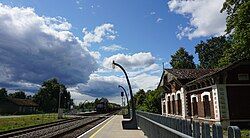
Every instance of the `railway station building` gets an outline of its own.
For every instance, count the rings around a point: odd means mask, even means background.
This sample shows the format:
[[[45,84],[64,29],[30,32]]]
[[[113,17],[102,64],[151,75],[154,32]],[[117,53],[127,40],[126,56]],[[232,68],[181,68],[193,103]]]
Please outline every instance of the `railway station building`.
[[[162,115],[172,117],[185,119],[189,119],[194,121],[214,123],[220,123],[224,127],[231,125],[236,125],[244,127],[250,127],[250,81],[249,77],[250,73],[250,60],[241,60],[223,68],[217,69],[164,69],[160,82],[158,86],[163,88],[165,93],[165,97],[161,99],[162,111]]]

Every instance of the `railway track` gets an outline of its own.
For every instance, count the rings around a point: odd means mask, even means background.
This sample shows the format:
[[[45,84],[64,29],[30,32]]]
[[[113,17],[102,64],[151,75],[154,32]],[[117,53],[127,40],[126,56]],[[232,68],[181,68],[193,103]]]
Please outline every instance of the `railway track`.
[[[28,129],[23,129],[15,131],[7,132],[9,133],[0,134],[0,138],[5,138],[9,137],[18,138],[44,138],[63,137],[76,137],[80,135],[90,129],[115,113],[111,113],[109,114],[102,114],[93,116],[77,118],[72,119],[58,122],[52,123],[45,125],[38,126],[32,127],[26,128]]]

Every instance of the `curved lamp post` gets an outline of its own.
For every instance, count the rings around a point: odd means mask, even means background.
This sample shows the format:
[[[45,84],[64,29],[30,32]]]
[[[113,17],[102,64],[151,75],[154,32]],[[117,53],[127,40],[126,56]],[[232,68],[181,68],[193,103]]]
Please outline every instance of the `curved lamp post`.
[[[119,85],[117,86],[122,89],[124,89],[122,90],[126,93],[125,94],[127,101],[128,114],[124,115],[123,117],[127,119],[130,118],[130,110],[128,97],[127,93],[123,86]]]
[[[130,120],[122,121],[122,125],[124,129],[138,129],[137,124],[135,109],[135,107],[133,97],[132,90],[128,76],[125,70],[122,66],[117,63],[116,64],[114,60],[112,64],[112,66],[114,70],[115,66],[117,66],[122,70],[126,77],[126,78],[129,88],[131,99],[131,100],[132,116]]]

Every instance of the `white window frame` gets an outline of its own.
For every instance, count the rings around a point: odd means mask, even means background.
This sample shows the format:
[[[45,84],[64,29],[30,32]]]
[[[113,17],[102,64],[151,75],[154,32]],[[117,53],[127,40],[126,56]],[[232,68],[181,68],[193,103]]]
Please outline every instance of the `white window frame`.
[[[201,100],[203,103],[204,99],[203,101],[204,98],[203,97],[207,95],[209,99],[209,101],[211,101],[211,97],[210,92],[203,92],[201,95]]]
[[[198,98],[199,100],[198,95],[194,94],[192,95],[191,96],[191,103],[193,103],[193,98],[195,97],[197,102],[198,102]]]
[[[166,101],[168,101],[169,96],[170,98],[170,102],[171,100],[171,95],[169,94],[167,94],[167,98]]]
[[[170,101],[174,101],[173,100],[175,101],[176,98],[175,93],[172,93],[170,97]],[[172,98],[174,95],[174,99]]]
[[[182,98],[181,91],[177,91],[175,95],[175,100],[178,100],[177,97],[178,99],[177,95],[180,94],[180,101]]]

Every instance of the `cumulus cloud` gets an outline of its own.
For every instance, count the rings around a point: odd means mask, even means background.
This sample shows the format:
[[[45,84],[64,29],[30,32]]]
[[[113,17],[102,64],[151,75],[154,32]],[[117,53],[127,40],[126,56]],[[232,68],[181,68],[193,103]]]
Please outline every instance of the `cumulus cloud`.
[[[48,17],[43,17],[46,25],[50,28],[54,30],[61,31],[66,31],[71,29],[72,25],[70,23],[69,24],[65,18],[59,16],[59,17],[54,18]]]
[[[131,55],[119,54],[117,54],[112,56],[104,59],[103,64],[103,66],[107,68],[111,68],[112,62],[114,61],[122,65],[126,68],[129,69],[140,68],[147,67],[155,63],[156,58],[149,52],[142,52]]]
[[[118,85],[125,85],[126,83],[126,82],[125,78],[123,78],[115,76],[101,76],[97,74],[91,74],[90,79],[86,84],[78,84],[78,88],[80,92],[93,97],[107,97],[115,96],[119,95],[119,90]]]
[[[156,89],[157,85],[158,86],[160,79],[160,77],[156,75],[152,75],[144,73],[142,74],[141,74],[131,78],[131,81],[135,83],[135,86],[138,86],[132,89],[134,89],[134,92],[136,92],[140,89],[144,89],[145,91],[149,90],[153,90]]]
[[[90,55],[96,59],[97,60],[99,60],[101,56],[100,52],[96,51],[92,51],[91,50]]]
[[[204,36],[215,36],[225,34],[224,31],[226,27],[226,13],[220,13],[220,9],[222,8],[223,2],[226,0],[171,0],[168,2],[168,6],[170,10],[170,11],[183,15],[189,19],[189,25],[184,27],[180,25],[179,27],[178,27],[180,31],[177,35],[178,38],[187,37],[190,39],[199,37]]]
[[[0,4],[0,77],[0,86],[8,88],[10,90],[14,90],[18,89],[30,92],[35,92],[42,86],[38,85],[43,81],[55,77],[57,78],[63,83],[71,87],[69,89],[73,98],[77,103],[85,99],[91,100],[99,97],[106,97],[114,101],[119,101],[120,93],[121,90],[116,86],[122,85],[126,88],[127,84],[124,76],[103,76],[93,73],[99,67],[96,60],[100,60],[101,54],[97,51],[89,51],[87,46],[93,43],[100,43],[105,39],[115,39],[116,35],[112,24],[104,24],[97,27],[92,31],[83,30],[84,36],[82,41],[74,35],[70,30],[72,26],[65,18],[59,17],[53,17],[38,16],[32,8],[20,8],[7,6]],[[156,75],[148,74],[144,72],[157,71],[158,67],[155,63],[156,58],[149,52],[142,52],[131,55],[118,54],[104,59],[103,64],[104,67],[110,67],[113,60],[121,64],[128,69],[141,69],[140,72],[133,70],[129,74],[133,90],[136,92],[139,88],[150,89],[155,89]],[[114,46],[110,49],[121,49],[124,47]],[[101,70],[105,70],[103,67]]]
[[[17,90],[21,90],[26,92],[30,92],[32,93],[37,91],[41,86],[38,84],[31,83],[23,81],[15,82],[11,81],[11,82],[0,81],[0,87],[2,87],[7,88],[8,92],[11,91],[15,92]]]
[[[117,62],[121,64],[126,70],[128,74],[133,91],[135,94],[139,89],[150,90],[154,90],[157,86],[158,85],[161,73],[161,69],[159,65],[155,63],[155,57],[152,56],[151,53],[139,53],[132,55],[128,55],[122,56],[121,60],[117,60]],[[121,90],[116,86],[120,85],[124,86],[126,90],[127,88],[127,83],[123,73],[119,70],[120,73],[119,76],[115,76],[110,73],[115,71],[104,67],[100,67],[95,73],[91,74],[90,79],[86,84],[78,84],[77,86],[79,92],[83,94],[98,98],[103,97],[108,97],[108,98],[113,100],[114,101],[119,101],[119,95]],[[103,62],[104,65],[109,66],[109,61],[113,60],[112,56],[108,58],[106,58]],[[117,57],[120,57],[119,53],[118,54],[113,56]],[[141,60],[136,60],[139,58]],[[121,58],[117,58],[115,59],[119,59]],[[118,69],[117,72],[115,73],[118,73]]]
[[[125,48],[119,45],[113,44],[114,45],[107,46],[103,46],[99,49],[101,49],[105,51],[112,52],[122,50],[127,50],[127,48]]]
[[[117,86],[120,85],[124,86],[125,90],[126,88],[128,93],[129,92],[128,87],[126,80],[124,76],[119,76],[121,77],[110,75],[112,76],[102,76],[97,74],[93,74],[90,76],[90,80],[85,84],[78,84],[77,86],[78,88],[77,89],[80,93],[93,97],[115,97],[120,95],[121,89]],[[149,90],[155,90],[159,82],[160,77],[157,75],[153,75],[145,73],[142,73],[135,76],[133,76],[129,75],[131,86],[133,90],[133,93],[135,93],[140,89]]]
[[[112,40],[116,38],[116,33],[113,28],[114,28],[114,25],[109,23],[105,23],[107,24],[102,24],[101,26],[97,26],[94,30],[89,32],[88,30],[87,32],[87,28],[83,28],[82,32],[84,33],[83,41],[84,45],[89,45],[91,43],[101,43],[105,37],[106,38]]]
[[[67,88],[67,91],[69,91],[71,95],[71,97],[76,105],[78,105],[81,101],[82,103],[87,100],[88,101],[90,102],[95,100],[95,97],[90,96],[82,93],[80,92],[78,87],[71,87]]]
[[[27,86],[28,83],[40,84],[43,81],[53,77],[59,78],[61,82],[67,85],[73,85],[87,82],[91,73],[97,69],[97,65],[96,61],[82,41],[80,40],[70,32],[71,24],[61,17],[53,18],[41,16],[38,16],[32,8],[25,8],[11,7],[1,4],[0,5],[0,71],[1,77],[0,79],[1,83],[16,82],[8,85],[18,85],[15,83],[21,82],[22,84]],[[3,85],[7,87],[7,84]]]
[[[135,77],[135,76],[147,73],[148,74],[154,74],[159,71],[161,71],[161,69],[159,65],[155,63],[145,68],[142,68],[140,67],[134,71],[129,71],[129,76],[131,77]]]
[[[152,90],[156,88],[159,82],[161,72],[158,71],[161,70],[161,69],[159,65],[155,63],[156,59],[150,52],[146,53],[141,52],[132,55],[118,54],[112,56],[104,59],[103,62],[103,67],[101,67],[94,73],[98,73],[97,74],[93,74],[90,76],[90,80],[85,84],[80,84],[78,85],[79,89],[78,89],[81,93],[92,96],[93,97],[101,97],[103,96],[112,98],[113,96],[113,100],[117,99],[115,97],[119,96],[120,92],[119,88],[117,88],[118,85],[122,85],[127,88],[127,83],[123,73],[119,70],[122,74],[119,74],[122,76],[116,76],[110,75],[111,71],[110,67],[113,60],[122,65],[126,70],[130,79],[130,82],[134,93],[135,93],[140,89],[148,90]],[[107,73],[109,75],[103,75]]]
[[[97,98],[105,97],[106,98],[110,101],[109,102],[117,103],[121,103],[121,98],[119,92],[120,94],[121,90],[122,89],[118,89],[117,87],[116,94],[119,94],[119,95],[114,96],[106,95],[102,95],[95,97],[88,95],[85,94],[79,91],[81,90],[77,87],[71,87],[66,89],[70,92],[71,96],[71,98],[74,99],[74,103],[77,105],[79,105],[79,103],[82,103],[86,101],[86,102],[88,101],[89,102],[93,101]]]

